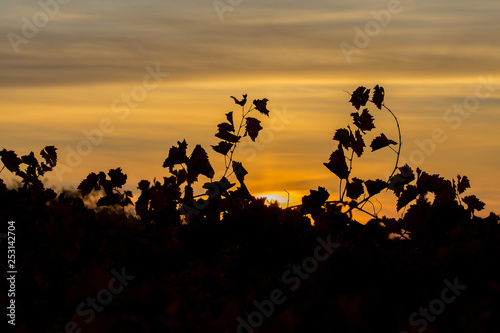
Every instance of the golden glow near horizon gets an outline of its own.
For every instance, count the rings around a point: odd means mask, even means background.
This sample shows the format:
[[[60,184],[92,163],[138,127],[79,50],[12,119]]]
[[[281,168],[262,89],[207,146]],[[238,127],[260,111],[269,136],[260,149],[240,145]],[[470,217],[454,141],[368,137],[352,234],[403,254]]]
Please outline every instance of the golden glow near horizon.
[[[3,4],[0,46],[0,78],[1,146],[23,155],[52,144],[59,148],[60,167],[45,179],[53,187],[75,188],[88,173],[120,167],[128,174],[127,188],[138,195],[137,184],[141,179],[160,179],[169,172],[161,166],[171,146],[186,138],[189,152],[199,143],[206,149],[218,177],[224,173],[224,158],[209,147],[217,144],[216,125],[225,120],[224,114],[232,110],[238,115],[240,110],[229,97],[247,93],[250,100],[269,98],[270,118],[258,115],[264,129],[258,141],[243,140],[234,156],[249,172],[246,178],[251,193],[278,200],[283,205],[284,189],[291,193],[290,205],[300,204],[300,198],[319,186],[327,187],[332,201],[338,198],[338,179],[323,166],[336,146],[332,139],[335,129],[351,124],[349,97],[343,90],[352,91],[360,84],[370,88],[379,83],[386,91],[386,104],[398,115],[403,135],[402,158],[412,166],[450,178],[460,174],[470,177],[473,193],[486,203],[485,215],[491,211],[500,212],[500,181],[496,173],[500,160],[500,140],[498,136],[500,93],[498,62],[499,2],[492,0],[443,2],[423,1],[360,1],[353,3],[321,0],[309,2],[287,1],[244,1],[230,10],[215,9],[211,2],[187,3],[154,0],[146,2],[67,1],[46,0],[44,8],[37,2],[19,1]],[[364,157],[354,160],[354,175],[363,179],[384,177],[393,167],[395,155],[391,150],[370,153],[366,147]],[[386,112],[372,108],[376,127],[373,136],[382,132],[395,140],[397,135],[393,118]],[[383,194],[370,209],[394,216],[395,197]],[[16,178],[4,170],[0,177],[12,183]]]

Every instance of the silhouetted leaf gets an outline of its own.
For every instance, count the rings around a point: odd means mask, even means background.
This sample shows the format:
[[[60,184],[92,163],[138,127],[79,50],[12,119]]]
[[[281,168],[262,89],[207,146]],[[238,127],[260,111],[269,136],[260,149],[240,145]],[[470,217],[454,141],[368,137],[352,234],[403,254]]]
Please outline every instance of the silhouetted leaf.
[[[352,136],[352,134],[348,129],[342,128],[341,129],[337,129],[333,138],[333,140],[338,140],[341,145],[347,149],[351,148],[352,147],[352,143],[354,140]]]
[[[328,169],[342,179],[347,179],[349,172],[346,162],[344,152],[340,144],[339,143],[338,149],[331,154],[330,158],[328,163],[323,163]]]
[[[359,130],[356,130],[355,135],[355,139],[352,144],[352,147],[354,151],[358,157],[362,157],[361,156],[364,150],[365,144],[362,136]]]
[[[460,194],[464,192],[467,188],[470,188],[470,182],[467,176],[460,177],[462,176],[458,175],[457,178],[458,178],[458,182],[457,189],[459,193]]]
[[[30,166],[36,167],[39,166],[38,160],[35,157],[33,152],[30,152],[30,154],[21,157],[22,162]]]
[[[244,182],[244,178],[248,173],[246,169],[242,166],[242,163],[234,161],[233,160],[232,165],[233,171],[237,179],[242,183]]]
[[[179,164],[186,163],[188,162],[188,158],[186,154],[187,146],[187,144],[185,140],[182,143],[178,141],[178,147],[172,146],[169,151],[169,154],[166,160],[164,161],[163,166],[164,168],[169,167],[170,170],[172,170],[174,166],[174,165]]]
[[[194,149],[192,154],[187,165],[188,167],[188,183],[190,184],[197,180],[198,175],[201,174],[209,178],[213,178],[215,173],[209,161],[208,156],[205,150],[200,145],[196,145],[195,149]]]
[[[120,199],[120,194],[116,193],[112,193],[103,197],[98,200],[97,205],[98,207],[103,206],[111,206],[119,203]]]
[[[212,148],[217,152],[223,155],[227,155],[227,154],[233,146],[233,144],[225,141],[220,141],[218,145],[216,146],[212,145]]]
[[[383,189],[387,188],[387,184],[385,181],[378,179],[374,181],[372,180],[368,180],[364,182],[365,185],[370,196],[380,193]]]
[[[269,111],[267,108],[267,104],[268,100],[269,99],[265,98],[261,100],[259,100],[257,99],[253,101],[253,105],[254,104],[256,109],[263,114],[264,114],[267,116],[269,116]]]
[[[22,162],[22,161],[17,155],[14,151],[8,151],[4,149],[0,152],[1,160],[5,166],[9,171],[14,172],[19,171],[19,167]]]
[[[233,113],[231,110],[230,112],[226,114],[226,117],[229,123],[234,127],[233,117]]]
[[[382,133],[382,134],[374,139],[370,145],[370,146],[372,149],[372,151],[376,151],[377,150],[385,147],[391,145],[389,144],[395,145],[398,143],[394,141],[389,139]]]
[[[381,109],[384,99],[385,92],[383,87],[379,87],[378,85],[374,87],[372,102],[380,109]]]
[[[79,185],[77,188],[81,192],[82,196],[85,196],[89,194],[94,190],[98,191],[101,187],[101,183],[105,181],[106,175],[102,172],[101,171],[98,175],[92,172],[88,174],[88,175]]]
[[[252,141],[255,141],[262,127],[259,120],[251,117],[247,117],[249,118],[246,118],[246,132],[250,137]]]
[[[241,137],[228,132],[229,131],[221,131],[214,135],[217,137],[223,140],[234,143],[238,142]]]
[[[241,106],[244,106],[246,104],[247,98],[247,94],[243,94],[243,99],[241,101],[236,98],[232,96],[230,96],[235,102],[237,104]]]
[[[327,190],[323,187],[318,186],[318,190],[310,190],[310,195],[307,195],[302,198],[302,213],[305,214],[312,212],[322,207],[330,196]]]
[[[467,210],[472,213],[476,210],[479,211],[483,209],[484,209],[485,203],[481,201],[474,195],[470,195],[463,198],[462,201],[467,204],[468,207]]]
[[[221,132],[234,132],[234,130],[235,130],[233,125],[229,123],[225,122],[224,122],[217,125],[218,127],[218,131]]]
[[[419,191],[416,186],[412,185],[408,185],[402,192],[397,201],[397,211],[398,211],[409,203],[413,200],[416,199],[419,194]]]
[[[47,146],[42,150],[40,151],[40,155],[44,158],[47,164],[51,167],[55,167],[57,163],[57,154],[55,146]]]
[[[369,113],[368,109],[363,109],[363,110],[360,116],[358,112],[350,113],[353,118],[353,122],[364,134],[365,132],[363,131],[369,131],[375,128],[373,121],[374,120],[373,116]]]
[[[352,199],[356,199],[361,195],[364,193],[363,182],[362,180],[355,177],[351,180],[352,181],[347,183],[346,188],[346,193],[348,197]]]
[[[127,179],[127,175],[123,173],[121,168],[117,168],[115,169],[110,169],[108,173],[108,174],[110,178],[110,186],[113,188],[117,187],[120,188],[124,185],[125,185]]]
[[[150,182],[147,180],[141,180],[138,185],[138,189],[140,189],[142,191],[146,191],[148,190],[150,186]]]
[[[352,93],[350,101],[354,107],[358,110],[359,110],[361,106],[365,106],[369,98],[370,89],[366,89],[366,87],[360,86]]]

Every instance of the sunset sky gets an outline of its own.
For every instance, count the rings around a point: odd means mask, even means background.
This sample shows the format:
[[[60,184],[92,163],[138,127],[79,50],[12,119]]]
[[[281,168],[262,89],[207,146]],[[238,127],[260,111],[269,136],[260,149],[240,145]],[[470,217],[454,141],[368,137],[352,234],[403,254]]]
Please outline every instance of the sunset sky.
[[[58,147],[60,167],[47,176],[46,183],[55,188],[75,188],[88,173],[120,167],[128,174],[127,188],[138,195],[137,184],[141,179],[159,179],[170,174],[162,166],[170,147],[185,139],[190,153],[197,143],[206,149],[218,178],[224,173],[224,158],[209,147],[221,141],[213,136],[229,110],[239,115],[241,110],[229,97],[247,93],[250,100],[268,98],[270,118],[258,113],[253,115],[262,121],[263,137],[254,144],[245,137],[234,156],[250,172],[246,177],[249,189],[255,195],[275,193],[286,199],[285,189],[292,194],[292,204],[299,204],[301,196],[320,186],[326,187],[333,199],[338,198],[338,178],[324,166],[337,144],[331,140],[336,129],[352,123],[349,97],[343,90],[352,91],[361,85],[371,88],[378,83],[386,89],[386,104],[399,118],[403,137],[402,158],[412,166],[450,178],[460,174],[470,177],[472,188],[465,194],[475,194],[487,204],[482,216],[492,211],[500,214],[500,138],[498,134],[500,122],[500,2],[496,0],[455,0],[349,1],[247,0],[163,1],[45,0],[39,1],[7,0],[0,3],[0,113],[0,146],[23,155],[50,145]],[[396,155],[387,148],[371,154],[368,146],[363,157],[354,161],[354,175],[362,179],[381,178],[392,170]],[[370,106],[376,126],[368,138],[384,133],[391,139],[398,140],[394,120],[387,111]],[[384,194],[374,203],[377,212],[383,205],[382,214],[394,215],[395,198]],[[432,141],[435,129],[442,132],[441,142]],[[74,157],[81,148],[92,147],[84,156]],[[4,170],[0,176],[7,180],[17,179]]]

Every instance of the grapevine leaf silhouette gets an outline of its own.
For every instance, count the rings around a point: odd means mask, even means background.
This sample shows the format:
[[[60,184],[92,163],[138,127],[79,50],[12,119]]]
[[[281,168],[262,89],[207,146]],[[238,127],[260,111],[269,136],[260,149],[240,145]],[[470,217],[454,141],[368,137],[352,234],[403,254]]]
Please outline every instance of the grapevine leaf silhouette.
[[[346,163],[344,152],[340,144],[339,143],[338,149],[331,154],[330,158],[328,163],[323,163],[329,170],[335,174],[341,179],[347,179],[349,175],[349,171],[348,167]]]
[[[188,158],[186,154],[187,146],[187,144],[185,140],[182,142],[176,142],[178,143],[178,147],[173,146],[170,148],[168,157],[164,160],[163,166],[164,168],[168,167],[170,171],[172,171],[174,166],[178,164],[186,163],[188,162]]]
[[[252,141],[255,141],[262,127],[260,124],[261,123],[258,119],[250,117],[246,118],[246,130],[245,135],[248,134]]]
[[[15,172],[20,170],[20,165],[22,161],[17,155],[14,151],[9,151],[5,149],[4,149],[0,152],[1,160],[7,169],[12,172]]]
[[[269,99],[265,98],[261,100],[257,99],[253,101],[253,103],[256,109],[263,114],[264,114],[267,116],[269,116],[269,111],[267,108],[267,104],[268,100]]]
[[[357,155],[359,158],[363,153],[365,145],[363,138],[359,130],[356,130],[355,135],[355,139],[352,144],[352,147],[354,151]]]
[[[223,140],[234,143],[238,142],[241,137],[242,136],[237,136],[233,134],[228,132],[227,130],[223,130],[221,131],[219,127],[219,131],[215,136]]]
[[[227,154],[233,146],[233,144],[225,141],[220,141],[218,145],[216,146],[212,145],[212,148],[217,152],[223,155],[227,155]]]
[[[370,89],[366,89],[366,87],[360,86],[351,94],[351,98],[349,102],[351,102],[354,107],[358,110],[359,110],[361,106],[365,106],[369,98]]]
[[[217,125],[218,127],[218,131],[221,132],[234,132],[235,130],[234,125],[226,122],[224,122]]]
[[[474,195],[470,195],[463,198],[462,201],[466,203],[468,207],[467,210],[472,213],[474,213],[475,210],[479,211],[483,209],[484,209],[485,203],[481,201]]]
[[[46,163],[51,167],[55,167],[57,163],[57,151],[56,153],[57,148],[54,146],[47,146],[42,150],[40,151],[40,155],[44,158]]]
[[[458,182],[457,189],[459,193],[460,194],[461,194],[468,188],[470,188],[470,182],[467,176],[460,177],[462,176],[458,175],[457,178],[458,178]]]
[[[124,185],[125,185],[127,179],[127,175],[123,173],[121,168],[116,168],[118,169],[110,169],[108,173],[110,180],[109,185],[113,188],[117,187],[120,188]]]
[[[379,87],[379,85],[375,85],[373,93],[372,102],[378,107],[376,108],[381,109],[384,100],[385,92],[383,87]]]
[[[379,193],[384,189],[387,188],[387,183],[384,181],[380,179],[376,179],[378,180],[368,180],[364,182],[365,185],[367,189],[369,195],[372,196]]]
[[[372,147],[372,152],[388,146],[392,144],[392,145],[396,145],[398,143],[394,141],[389,139],[382,133],[382,134],[374,139],[373,139],[371,144],[370,145],[371,149]]]
[[[247,94],[243,94],[243,99],[241,101],[234,97],[235,96],[230,96],[230,98],[232,98],[235,102],[237,104],[241,106],[244,106],[246,104],[247,100]]]
[[[412,185],[408,185],[402,192],[397,201],[397,211],[404,207],[409,203],[415,199],[416,199],[419,194],[419,190],[416,186]]]
[[[233,111],[230,111],[230,112],[226,114],[226,117],[229,123],[234,127],[233,116]]]
[[[403,187],[413,181],[415,178],[414,172],[408,164],[406,164],[403,166],[398,168],[399,172],[398,174],[394,175],[391,179],[389,183],[389,187],[394,190],[395,194],[399,197],[403,189]]]
[[[350,113],[353,118],[353,123],[364,133],[366,132],[364,131],[369,131],[375,128],[373,121],[374,120],[373,116],[369,113],[369,110],[365,108],[362,112],[360,116],[358,112]]]
[[[349,182],[348,181],[346,193],[348,197],[355,200],[364,193],[363,182],[362,180],[355,177]]]
[[[78,187],[77,188],[82,194],[82,196],[85,196],[89,194],[94,190],[98,191],[101,187],[101,185],[107,176],[102,172],[98,174],[91,172],[91,174],[90,172],[86,178],[87,179],[82,180]]]
[[[337,129],[333,138],[333,140],[338,140],[341,145],[347,149],[351,148],[352,147],[352,143],[354,139],[351,132],[347,129],[343,128],[339,129]]]
[[[233,171],[236,176],[236,177],[240,183],[243,183],[244,181],[245,175],[249,174],[248,173],[247,170],[243,167],[241,162],[239,162],[233,161],[232,164]]]
[[[191,184],[197,180],[199,173],[209,178],[213,178],[215,173],[209,161],[208,156],[205,150],[200,145],[196,145],[189,160],[187,164],[188,170],[188,183]]]

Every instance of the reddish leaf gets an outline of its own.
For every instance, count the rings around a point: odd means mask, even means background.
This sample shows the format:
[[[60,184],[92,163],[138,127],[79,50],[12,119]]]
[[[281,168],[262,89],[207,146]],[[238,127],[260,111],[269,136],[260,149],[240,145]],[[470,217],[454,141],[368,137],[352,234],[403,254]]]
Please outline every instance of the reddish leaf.
[[[256,109],[263,114],[264,114],[267,116],[269,116],[269,111],[267,108],[267,104],[268,100],[269,99],[265,98],[261,100],[254,100],[253,103],[254,104]]]
[[[55,146],[47,146],[42,150],[40,151],[40,155],[45,159],[46,163],[52,167],[55,167],[57,163],[57,154]]]
[[[373,94],[372,102],[379,108],[377,109],[381,109],[384,99],[385,93],[384,88],[377,85],[374,89]]]
[[[352,146],[352,142],[354,141],[352,135],[348,129],[342,128],[341,129],[337,129],[333,138],[333,140],[338,140],[341,145],[347,149],[351,148]]]
[[[251,140],[255,142],[260,130],[262,129],[262,126],[260,125],[260,121],[254,118],[250,117],[249,117],[247,118],[246,119],[246,134],[250,135]]]
[[[468,209],[466,209],[472,213],[474,212],[474,210],[480,211],[480,210],[484,209],[485,203],[481,201],[474,195],[470,195],[463,198],[462,201],[466,203],[468,207]]]
[[[4,149],[0,152],[1,160],[5,166],[9,171],[14,172],[19,171],[19,167],[22,162],[22,161],[17,155],[14,151],[8,151]]]
[[[233,144],[225,141],[220,141],[218,145],[216,146],[212,145],[212,148],[217,152],[223,155],[226,155],[233,146]]]
[[[362,180],[357,178],[353,178],[351,182],[348,182],[346,188],[347,188],[346,193],[349,198],[353,199],[357,199],[358,197],[364,193],[363,182]]]
[[[164,168],[169,167],[170,170],[172,170],[174,166],[174,165],[179,164],[186,163],[188,162],[188,158],[186,154],[187,146],[187,144],[185,140],[182,143],[178,141],[178,147],[173,146],[170,148],[168,158],[164,161],[163,166]]]
[[[358,112],[350,113],[353,118],[353,122],[364,134],[365,132],[363,131],[369,131],[375,128],[373,121],[374,120],[373,116],[369,113],[368,109],[364,109],[361,114],[360,116]]]
[[[347,179],[349,172],[346,162],[343,149],[342,148],[340,144],[339,143],[338,149],[331,154],[330,158],[328,163],[323,163],[328,169],[342,179]]]
[[[233,160],[232,165],[233,171],[237,179],[242,183],[244,182],[244,178],[248,173],[246,169],[242,166],[242,163],[234,161]]]
[[[364,183],[370,196],[380,193],[383,189],[387,188],[387,184],[385,181],[378,179],[376,181],[370,180],[365,181]]]
[[[389,139],[382,133],[382,134],[374,139],[370,145],[371,149],[372,147],[372,152],[390,145],[390,144],[395,145],[398,143],[394,141]]]
[[[470,182],[467,176],[460,177],[462,176],[458,175],[457,178],[458,178],[458,182],[457,189],[459,193],[459,194],[463,193],[466,189],[471,187],[470,184]]]
[[[413,200],[416,199],[419,194],[419,191],[417,187],[413,185],[408,185],[402,192],[397,201],[397,211],[398,211],[409,203]]]
[[[360,158],[364,150],[365,144],[362,136],[359,130],[356,130],[355,135],[356,137],[352,144],[352,147],[354,151],[357,155]]]
[[[244,106],[246,104],[247,98],[247,94],[243,94],[243,99],[241,101],[236,98],[232,96],[229,97],[232,98],[235,102],[237,104],[241,106]]]
[[[358,110],[359,110],[361,106],[365,106],[369,98],[369,96],[370,90],[365,87],[361,86],[360,86],[352,93],[350,101],[354,107]]]

